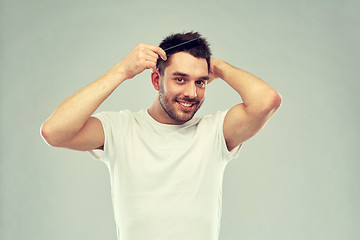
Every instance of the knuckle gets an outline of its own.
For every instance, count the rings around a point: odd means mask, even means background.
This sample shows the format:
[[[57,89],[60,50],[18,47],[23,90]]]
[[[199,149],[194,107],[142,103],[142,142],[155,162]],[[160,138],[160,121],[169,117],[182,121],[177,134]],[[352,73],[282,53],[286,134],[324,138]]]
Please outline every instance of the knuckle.
[[[143,58],[139,60],[139,65],[142,66],[146,65],[146,63],[147,63],[145,59],[143,59]]]
[[[145,45],[142,43],[138,44],[136,47],[139,51],[143,51],[145,49]]]

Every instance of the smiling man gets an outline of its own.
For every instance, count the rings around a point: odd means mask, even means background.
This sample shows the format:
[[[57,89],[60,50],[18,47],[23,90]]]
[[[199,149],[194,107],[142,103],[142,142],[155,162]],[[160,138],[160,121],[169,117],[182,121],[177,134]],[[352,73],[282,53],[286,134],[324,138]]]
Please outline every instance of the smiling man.
[[[169,63],[162,75],[159,70],[152,73],[152,82],[154,87],[158,92],[159,97],[155,100],[148,113],[155,118],[157,115],[161,115],[165,118],[161,122],[169,124],[181,124],[191,119],[200,107],[204,99],[205,95],[206,86],[209,79],[208,66],[206,60],[202,58],[197,58],[186,52],[178,52],[169,59]],[[163,114],[164,111],[167,114]]]
[[[220,232],[222,179],[225,167],[230,160],[237,157],[241,144],[259,131],[279,107],[281,102],[281,97],[271,86],[253,75],[231,65],[220,59],[211,58],[211,53],[206,40],[199,33],[190,32],[171,35],[164,39],[159,46],[140,44],[121,61],[97,80],[64,100],[42,126],[41,133],[46,142],[52,146],[84,151],[89,151],[94,158],[103,161],[108,167],[111,181],[113,206],[119,240],[177,240],[217,240]],[[124,110],[117,112],[103,112],[93,115],[101,103],[124,81],[131,79],[146,69],[152,69],[151,82],[157,93],[151,107],[135,112]],[[216,78],[222,79],[240,95],[238,104],[215,114],[202,117],[193,117],[204,101],[207,85]],[[196,44],[173,47],[197,39]],[[172,51],[163,51],[172,47]],[[226,101],[225,97],[220,101]]]

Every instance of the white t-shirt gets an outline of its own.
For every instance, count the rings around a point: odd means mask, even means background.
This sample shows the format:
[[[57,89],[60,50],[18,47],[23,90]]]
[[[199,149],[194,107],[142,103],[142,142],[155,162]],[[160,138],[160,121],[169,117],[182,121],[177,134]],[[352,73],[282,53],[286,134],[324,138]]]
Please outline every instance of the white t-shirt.
[[[228,162],[238,156],[239,146],[228,152],[223,134],[223,123],[226,112],[219,112],[213,116],[195,117],[191,120],[181,125],[174,125],[162,124],[153,119],[145,109],[133,114],[127,110],[118,112],[103,112],[95,115],[102,123],[105,135],[104,151],[100,150],[89,151],[92,156],[103,161],[109,169],[115,221],[119,240],[217,240],[220,232],[220,222],[222,206],[222,183],[224,170]]]

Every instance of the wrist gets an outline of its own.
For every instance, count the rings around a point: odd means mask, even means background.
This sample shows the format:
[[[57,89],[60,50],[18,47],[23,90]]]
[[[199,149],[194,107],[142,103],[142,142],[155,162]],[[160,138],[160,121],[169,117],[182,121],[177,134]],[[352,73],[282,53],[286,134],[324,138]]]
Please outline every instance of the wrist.
[[[120,83],[130,78],[128,76],[127,78],[127,73],[125,69],[123,67],[121,63],[122,62],[118,63],[108,71],[108,76],[115,81],[119,81]]]
[[[224,60],[220,59],[212,59],[213,63],[212,64],[212,71],[216,77],[223,79],[224,79],[224,69],[226,65],[226,62]]]

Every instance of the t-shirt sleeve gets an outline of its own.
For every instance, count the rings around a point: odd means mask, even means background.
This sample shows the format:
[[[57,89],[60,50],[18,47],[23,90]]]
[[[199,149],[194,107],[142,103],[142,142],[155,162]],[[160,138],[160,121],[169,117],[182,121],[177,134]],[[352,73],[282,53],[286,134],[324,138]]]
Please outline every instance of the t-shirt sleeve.
[[[104,145],[103,150],[98,149],[92,150],[89,151],[89,153],[95,160],[99,160],[105,163],[105,164],[109,164],[110,163],[111,155],[113,154],[114,146],[115,139],[117,135],[117,126],[118,114],[120,113],[114,112],[102,112],[92,115],[92,117],[99,119],[102,125],[104,133],[105,138],[104,139]]]
[[[97,149],[92,150],[88,151],[92,158],[93,158],[96,160],[100,160],[106,163],[108,162],[107,151],[106,152],[107,144],[107,139],[109,134],[110,134],[108,130],[109,129],[110,121],[107,113],[103,112],[101,112],[93,115],[91,116],[97,118],[101,122],[103,129],[105,138],[104,141],[104,145],[103,150]]]
[[[217,143],[220,147],[219,148],[223,157],[226,161],[229,161],[238,157],[240,148],[242,144],[240,144],[230,151],[228,150],[223,132],[223,126],[226,114],[227,114],[228,110],[220,112],[219,112],[215,115],[217,127],[216,128],[216,139]]]

